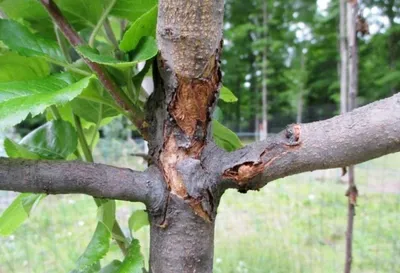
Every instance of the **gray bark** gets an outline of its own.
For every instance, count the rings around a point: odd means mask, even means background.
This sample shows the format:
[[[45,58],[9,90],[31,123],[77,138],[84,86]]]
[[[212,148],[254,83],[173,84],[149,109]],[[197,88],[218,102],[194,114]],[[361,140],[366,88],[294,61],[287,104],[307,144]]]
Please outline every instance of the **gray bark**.
[[[284,132],[230,153],[222,151],[212,142],[210,121],[218,96],[221,80],[219,62],[222,38],[223,0],[159,0],[157,35],[160,52],[157,62],[153,66],[154,92],[148,100],[146,117],[148,128],[149,154],[152,166],[144,173],[97,164],[55,161],[33,161],[14,159],[0,159],[0,190],[12,190],[26,192],[42,192],[51,194],[68,193],[82,193],[100,197],[144,202],[149,209],[151,221],[150,272],[155,273],[167,273],[186,272],[208,273],[212,271],[213,241],[216,212],[220,198],[227,187],[242,191],[257,189],[278,178],[306,171],[347,166],[400,150],[400,94],[328,120],[307,124],[290,125]],[[79,42],[77,35],[68,25],[53,2],[42,0],[49,12],[72,43]]]
[[[212,272],[213,264],[214,228],[215,222],[207,222],[194,213],[193,209],[183,200],[175,196],[171,196],[165,218],[161,220],[153,216],[151,220],[150,240],[150,273],[179,272],[185,273],[200,272]]]
[[[340,0],[340,57],[341,61],[340,70],[340,111],[343,115],[343,113],[347,112],[347,100],[348,94],[347,90],[348,86],[347,81],[348,74],[347,70],[348,66],[347,61],[348,58],[347,41],[346,12],[346,6],[348,0]]]
[[[262,53],[262,130],[260,133],[260,140],[265,140],[267,136],[268,132],[268,101],[267,96],[268,98],[267,79],[267,44],[265,44]],[[267,11],[267,1],[263,1],[262,7],[263,15],[263,37],[266,41],[267,37],[268,24]]]
[[[207,166],[213,166],[215,172],[226,179],[220,184],[222,188],[231,187],[243,190],[258,189],[270,182],[279,178],[299,173],[320,169],[337,168],[352,165],[387,154],[400,151],[400,93],[391,97],[356,109],[351,112],[326,120],[312,123],[289,126],[285,131],[264,141],[251,144],[239,150],[228,153],[220,150],[210,144],[203,163]],[[243,178],[247,172],[250,177],[246,179],[240,179],[236,173],[241,171]]]
[[[151,207],[157,207],[163,200],[164,185],[162,183],[162,178],[157,170],[152,168],[144,172],[139,172],[124,168],[119,168],[102,164],[87,163],[78,161],[65,161],[35,160],[0,158],[0,190],[53,194],[71,194],[80,193],[102,198],[136,201],[142,202]]]
[[[356,34],[356,29],[357,11],[358,5],[356,0],[347,2],[347,29],[348,55],[348,79],[349,83],[348,96],[348,110],[351,111],[356,107],[356,100],[358,88],[358,58]],[[354,165],[350,165],[348,172],[348,181],[349,187],[346,194],[348,197],[348,215],[346,235],[346,243],[345,264],[344,273],[351,273],[352,257],[353,227],[354,225],[355,208],[357,197],[357,189],[355,183],[355,172]]]

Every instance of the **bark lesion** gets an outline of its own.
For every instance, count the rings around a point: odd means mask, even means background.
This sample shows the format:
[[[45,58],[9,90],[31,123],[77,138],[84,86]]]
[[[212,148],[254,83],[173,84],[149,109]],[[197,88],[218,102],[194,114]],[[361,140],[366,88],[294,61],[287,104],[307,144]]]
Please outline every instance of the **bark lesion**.
[[[170,69],[167,62],[160,55],[159,69],[162,70],[160,74],[169,78],[161,78],[163,83],[173,82],[174,86],[162,85],[160,87],[165,93],[164,110],[167,117],[163,122],[163,137],[157,162],[158,165],[163,172],[166,184],[170,193],[184,200],[191,206],[194,212],[206,221],[211,221],[213,214],[204,208],[211,207],[204,204],[206,193],[200,196],[193,196],[188,192],[188,188],[193,181],[189,179],[182,177],[182,172],[178,172],[178,165],[187,160],[199,160],[207,139],[210,126],[212,112],[215,105],[220,87],[221,77],[219,57],[222,48],[218,48],[215,53],[209,59],[200,77],[192,78],[186,76],[173,73],[165,73],[165,70]]]
[[[256,183],[251,183],[254,178],[264,173],[272,163],[284,156],[288,153],[301,147],[301,126],[298,124],[294,124],[288,126],[284,132],[280,134],[270,142],[268,146],[261,151],[257,160],[240,162],[231,167],[227,168],[223,171],[222,178],[226,180],[231,180],[237,185],[240,192],[245,192],[250,189],[258,190],[264,185]]]

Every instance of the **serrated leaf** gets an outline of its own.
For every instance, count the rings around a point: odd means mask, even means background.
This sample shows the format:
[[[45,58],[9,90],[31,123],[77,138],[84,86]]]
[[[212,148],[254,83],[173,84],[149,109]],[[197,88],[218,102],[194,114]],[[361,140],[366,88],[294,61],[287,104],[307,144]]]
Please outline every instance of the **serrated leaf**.
[[[94,76],[87,77],[75,82],[74,78],[69,73],[63,73],[38,80],[9,82],[0,83],[0,129],[14,125],[21,121],[30,113],[36,115],[43,112],[48,107],[54,104],[59,105],[63,104],[71,100],[80,94],[88,85]]]
[[[220,91],[220,97],[219,97],[222,101],[230,103],[239,101],[238,100],[237,98],[233,93],[233,92],[226,87],[224,86],[223,85]]]
[[[121,50],[127,52],[135,49],[142,37],[146,36],[150,36],[155,37],[157,20],[158,5],[156,5],[136,20],[129,28],[125,33],[121,41],[119,46]]]
[[[65,159],[72,153],[76,150],[77,144],[77,135],[75,130],[69,122],[61,120],[55,120],[46,123],[33,131],[26,136],[21,140],[19,144],[30,151],[38,155],[42,158],[47,159]]]
[[[38,203],[44,196],[43,194],[38,194],[22,193],[14,200],[8,208],[4,211],[0,217],[0,235],[7,236],[11,234],[27,219],[34,208]]]
[[[84,57],[96,63],[112,66],[117,68],[124,69],[131,67],[139,63],[147,60],[153,58],[157,54],[158,50],[156,40],[152,37],[142,37],[138,43],[134,51],[130,55],[132,60],[128,62],[123,62],[114,58],[115,57],[104,55],[100,55],[97,51],[93,49],[88,46],[83,46],[77,47],[77,51],[81,53]]]
[[[221,124],[217,120],[213,120],[212,123],[214,140],[217,145],[227,151],[232,151],[237,149],[243,147],[243,145],[237,135],[229,129]]]
[[[106,200],[108,201],[102,203],[98,208],[98,220],[102,222],[109,230],[111,233],[113,228],[115,220],[115,216],[116,206],[115,200]]]
[[[148,214],[146,211],[142,210],[138,210],[133,212],[129,219],[129,226],[131,230],[136,231],[137,231],[144,226],[149,225]]]
[[[65,62],[65,59],[56,41],[45,39],[41,37],[30,32],[28,28],[14,21],[10,20],[0,19],[0,39],[6,46],[24,56],[40,56],[49,59],[55,60],[61,62]]]
[[[142,15],[147,12],[153,7],[157,4],[157,0],[117,0],[112,10],[111,11],[111,15],[112,15],[130,20],[132,22],[139,18]]]
[[[4,53],[0,53],[0,82],[16,81],[27,80],[32,80],[45,77],[49,75],[50,71],[50,67],[48,63],[42,58],[36,57],[24,57],[12,52],[6,52]]]
[[[127,256],[125,258],[121,265],[119,270],[118,273],[142,273],[143,271],[142,269],[144,265],[144,259],[142,254],[141,254],[139,241],[137,239],[133,239],[129,247]]]
[[[81,272],[89,268],[95,264],[106,255],[109,249],[110,245],[111,233],[106,225],[99,221],[96,228],[91,240],[83,254],[80,257],[77,262],[77,267],[76,272]]]

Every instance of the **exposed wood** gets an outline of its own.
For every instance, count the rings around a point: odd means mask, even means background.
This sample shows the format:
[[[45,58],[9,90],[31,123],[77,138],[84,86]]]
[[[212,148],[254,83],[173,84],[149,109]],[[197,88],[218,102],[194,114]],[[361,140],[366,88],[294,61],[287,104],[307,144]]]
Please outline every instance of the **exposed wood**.
[[[300,125],[300,130],[294,130],[292,126],[278,135],[269,137],[266,141],[256,142],[234,152],[225,152],[210,144],[204,154],[202,161],[203,166],[211,168],[226,179],[219,184],[221,188],[231,187],[243,190],[257,190],[273,180],[298,173],[321,169],[336,168],[357,164],[383,155],[400,151],[400,93],[389,98],[375,102],[363,107],[358,108],[350,112],[327,120]],[[254,171],[260,165],[265,166],[256,173],[251,174],[250,178],[242,180],[237,177],[232,179],[232,172],[239,171],[241,166],[254,166],[250,170]]]

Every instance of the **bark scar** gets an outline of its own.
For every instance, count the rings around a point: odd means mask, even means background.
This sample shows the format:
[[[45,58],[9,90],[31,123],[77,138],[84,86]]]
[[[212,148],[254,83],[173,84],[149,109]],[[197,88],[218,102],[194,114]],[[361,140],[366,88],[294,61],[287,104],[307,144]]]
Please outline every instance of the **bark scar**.
[[[258,161],[249,161],[243,162],[225,170],[223,173],[223,179],[230,179],[236,182],[243,192],[247,192],[246,188],[252,179],[261,173],[278,159],[290,152],[301,147],[301,127],[298,123],[293,125],[289,125],[284,132],[283,136],[283,141],[278,138],[275,143],[270,144],[268,147],[261,152]],[[255,189],[259,189],[256,186]]]

